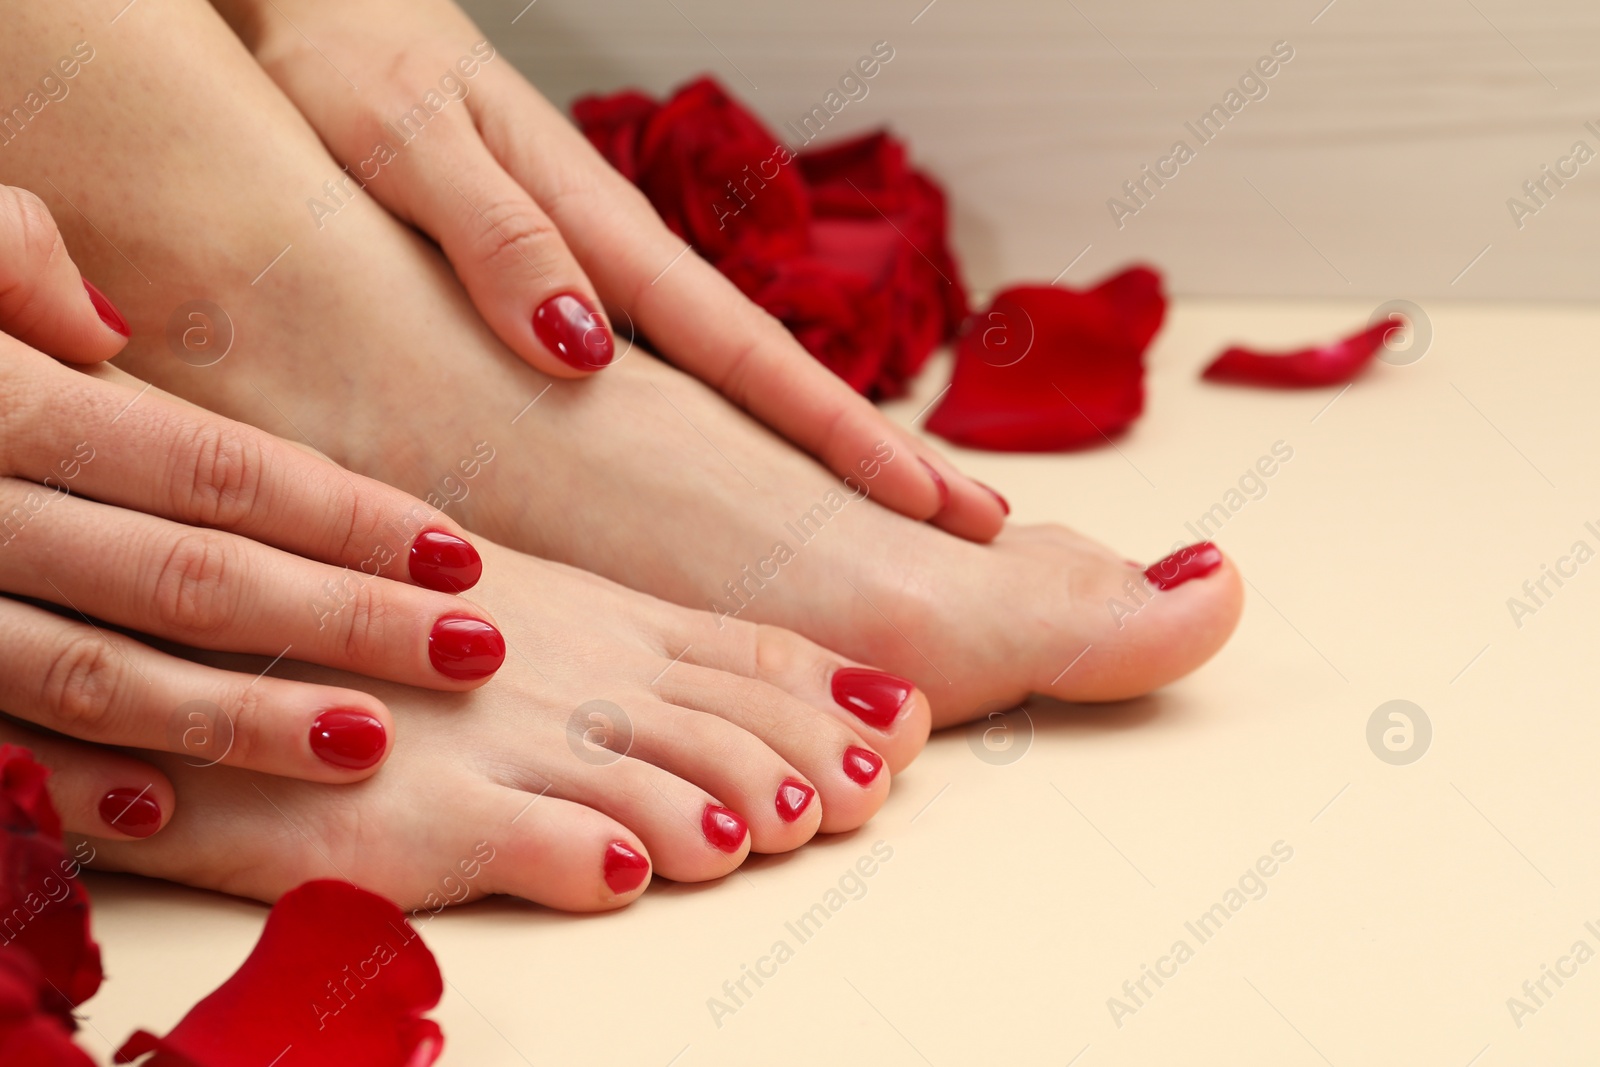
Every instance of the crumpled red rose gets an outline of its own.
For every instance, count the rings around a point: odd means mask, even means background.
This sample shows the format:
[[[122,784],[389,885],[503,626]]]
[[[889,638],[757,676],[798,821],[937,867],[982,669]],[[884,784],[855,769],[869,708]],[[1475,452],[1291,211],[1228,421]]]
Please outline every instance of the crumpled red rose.
[[[796,154],[709,77],[687,84],[660,106],[634,90],[576,101],[572,111],[581,129],[614,167],[639,186],[668,225],[758,304],[783,322],[807,349],[859,391],[874,398],[900,395],[934,349],[953,334],[967,312],[966,292],[947,242],[947,211],[942,191],[908,164],[903,144],[879,132],[827,148]]]
[[[55,995],[39,965],[30,954],[14,947],[2,947],[0,951],[0,1064],[36,1067],[92,1067],[94,1061],[71,1040],[72,1024],[45,1007],[44,998]]]
[[[1207,380],[1282,388],[1311,388],[1348,382],[1367,366],[1382,347],[1390,331],[1402,329],[1404,324],[1394,319],[1388,319],[1331,344],[1285,353],[1266,353],[1235,346],[1227,349],[1207,366],[1202,376]]]
[[[102,980],[100,950],[90,936],[88,895],[82,884],[80,858],[68,853],[63,843],[60,821],[45,788],[50,771],[35,761],[28,750],[12,745],[0,745],[0,944],[30,956],[40,969],[40,1007],[60,1019],[70,1033],[76,1026],[71,1010],[94,994]]]
[[[444,1040],[437,1024],[423,1016],[442,996],[442,978],[434,958],[398,907],[381,897],[342,881],[309,881],[286,894],[274,905],[257,946],[234,976],[194,1007],[164,1039],[139,1030],[117,1052],[116,1061],[124,1064],[153,1051],[157,1053],[144,1067],[266,1067],[292,1047],[295,1067],[426,1067],[437,1059]]]
[[[927,429],[959,445],[1003,451],[1054,451],[1098,443],[1125,429],[1143,412],[1143,354],[1161,325],[1166,305],[1159,275],[1151,269],[1135,266],[1084,292],[1053,286],[1020,286],[998,293],[988,310],[973,317],[957,344],[955,366],[949,390],[925,424]]]

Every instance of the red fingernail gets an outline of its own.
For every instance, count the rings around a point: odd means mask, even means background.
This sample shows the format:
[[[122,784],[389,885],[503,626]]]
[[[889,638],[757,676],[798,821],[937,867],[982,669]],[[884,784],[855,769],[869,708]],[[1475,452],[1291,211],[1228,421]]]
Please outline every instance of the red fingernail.
[[[788,778],[780,785],[775,801],[777,812],[783,821],[791,823],[797,820],[805,811],[815,794],[815,789],[806,783],[793,778]]]
[[[482,559],[471,544],[456,536],[443,531],[429,530],[419,535],[412,547],[409,559],[409,569],[412,579],[420,586],[436,591],[457,594],[473,587],[480,580],[482,573]]]
[[[122,833],[135,838],[145,838],[155,833],[161,824],[161,810],[159,805],[149,794],[149,787],[144,789],[117,788],[110,791],[101,800],[98,807],[99,815],[107,825]]]
[[[847,776],[864,787],[870,785],[882,769],[883,761],[876,753],[866,749],[852,746],[845,751],[843,762],[843,769]]]
[[[122,315],[105,295],[87,279],[83,279],[83,284],[99,317],[107,326],[126,338],[131,336],[131,329]]]
[[[481,620],[463,616],[446,616],[437,622],[429,638],[429,655],[434,668],[442,674],[453,679],[468,681],[482,679],[495,673],[504,662],[506,647],[504,638],[495,627]]]
[[[1011,510],[1009,504],[1005,497],[996,490],[989,486],[978,481],[977,484],[991,494],[1000,506],[1006,516],[1010,516]]]
[[[321,713],[312,725],[309,738],[312,751],[327,764],[343,769],[361,770],[376,765],[386,749],[386,731],[381,721],[367,712],[355,709],[334,709]]]
[[[1160,590],[1170,590],[1190,580],[1205,577],[1219,568],[1223,558],[1219,549],[1212,542],[1201,542],[1179,550],[1147,568],[1144,573],[1146,578]]]
[[[707,840],[717,849],[729,853],[737,852],[747,835],[747,825],[737,813],[715,804],[709,804],[705,807],[702,819],[702,830]]]
[[[919,461],[928,473],[934,482],[937,490],[939,501],[939,509],[935,514],[941,513],[948,507],[950,496],[948,486],[943,478],[935,468],[925,460],[919,457]]]
[[[915,688],[911,682],[881,671],[859,668],[843,668],[835,672],[832,681],[832,694],[836,702],[869,725],[881,730],[887,730],[894,722]]]
[[[620,895],[636,889],[647,877],[650,867],[649,860],[622,841],[613,841],[607,846],[603,863],[604,880],[613,892]]]
[[[567,364],[582,370],[598,370],[610,364],[614,357],[614,344],[612,334],[602,317],[579,296],[568,293],[549,298],[537,308],[533,316],[533,328],[538,339]]]

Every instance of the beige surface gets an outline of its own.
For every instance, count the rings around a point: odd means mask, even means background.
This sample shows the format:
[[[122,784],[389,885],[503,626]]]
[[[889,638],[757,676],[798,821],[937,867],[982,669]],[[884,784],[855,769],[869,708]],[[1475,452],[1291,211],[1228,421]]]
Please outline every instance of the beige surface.
[[[959,247],[976,284],[992,287],[1011,277],[1049,280],[1088,248],[1067,278],[1080,282],[1130,258],[1147,257],[1167,271],[1176,291],[1191,295],[1558,298],[1600,297],[1590,238],[1600,226],[1600,157],[1587,164],[1519,229],[1505,203],[1582,140],[1600,152],[1600,91],[1600,8],[1588,0],[1075,0],[806,0],[584,1],[466,0],[488,36],[556,101],[633,84],[660,93],[705,70],[713,73],[780,131],[824,99],[847,66],[879,39],[891,43],[896,57],[828,126],[829,137],[890,124],[951,191]],[[1278,41],[1288,42],[1296,56],[1205,147],[1184,131]],[[1199,155],[1120,230],[1106,204],[1183,137]]]
[[[1032,744],[1008,766],[980,761],[962,730],[937,736],[870,825],[701,888],[657,886],[625,914],[577,919],[502,901],[436,919],[425,935],[451,983],[441,1010],[449,1064],[1066,1064],[1480,1065],[1581,1063],[1599,1044],[1600,962],[1590,961],[1518,1029],[1505,1002],[1581,938],[1600,951],[1600,863],[1596,854],[1596,613],[1600,608],[1600,561],[1589,563],[1517,630],[1505,601],[1580,538],[1600,549],[1600,490],[1592,406],[1600,390],[1600,312],[1432,305],[1433,348],[1414,366],[1379,366],[1347,392],[1271,393],[1201,386],[1195,372],[1225,341],[1291,342],[1332,336],[1365,321],[1370,304],[1185,303],[1153,348],[1148,414],[1118,448],[1065,457],[961,456],[966,469],[1006,490],[1021,521],[1068,521],[1140,557],[1162,550],[1280,439],[1295,455],[1218,535],[1253,584],[1240,632],[1212,665],[1152,698],[1101,710],[1032,707]],[[91,879],[110,978],[88,1009],[87,1043],[169,1023],[243,959],[264,916],[256,905],[126,879]],[[1364,740],[1372,710],[1396,697],[1420,704],[1435,726],[1431,750],[1409,767],[1380,763]],[[1204,945],[1185,930],[1279,840],[1294,856]],[[880,840],[893,854],[806,944],[786,929]],[[1182,937],[1195,953],[1119,1030],[1106,1001]],[[706,1002],[783,939],[795,954],[719,1029]],[[909,417],[943,383],[939,366],[895,412]]]

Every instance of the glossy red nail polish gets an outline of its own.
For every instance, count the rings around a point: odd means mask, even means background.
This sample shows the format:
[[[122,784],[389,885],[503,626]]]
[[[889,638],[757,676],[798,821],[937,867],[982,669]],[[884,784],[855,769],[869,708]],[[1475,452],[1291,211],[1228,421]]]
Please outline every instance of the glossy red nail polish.
[[[495,627],[481,620],[463,616],[447,616],[437,621],[429,639],[429,656],[433,666],[440,673],[452,679],[470,681],[485,678],[495,673],[504,662],[506,647],[504,638]]]
[[[776,810],[782,820],[791,823],[797,820],[806,810],[815,794],[815,788],[795,778],[786,778],[780,786],[775,799]]]
[[[875,779],[883,767],[883,759],[871,750],[853,746],[846,749],[843,760],[843,768],[846,775],[863,787],[870,785]]]
[[[107,825],[122,833],[135,838],[145,838],[155,833],[161,824],[161,810],[157,801],[150,796],[148,789],[116,788],[107,793],[98,804],[98,814]]]
[[[580,296],[566,293],[549,298],[534,311],[532,323],[537,339],[570,366],[583,370],[598,370],[610,364],[614,357],[614,343],[611,331],[603,319]]]
[[[716,848],[727,853],[732,853],[739,850],[747,834],[747,825],[737,813],[715,804],[709,804],[705,807],[702,819],[702,830],[707,840]]]
[[[1147,579],[1160,590],[1170,590],[1191,580],[1205,577],[1219,568],[1222,562],[1222,553],[1212,542],[1201,542],[1179,550],[1147,568],[1144,573]]]
[[[977,484],[991,494],[1002,509],[1003,513],[1007,516],[1012,512],[1008,502],[1005,497],[996,490],[984,483],[978,482]]]
[[[606,848],[603,863],[604,878],[613,893],[620,894],[631,892],[643,882],[649,873],[650,865],[646,858],[624,842],[614,840]]]
[[[310,728],[309,742],[314,754],[330,765],[343,769],[361,770],[373,766],[383,755],[387,742],[386,731],[381,721],[367,712],[357,709],[332,709],[319,715]]]
[[[122,315],[104,294],[87,279],[83,279],[83,284],[99,317],[107,326],[126,338],[131,336],[131,329]]]
[[[418,585],[435,591],[457,594],[473,587],[480,580],[482,573],[482,559],[471,544],[453,534],[431,529],[419,535],[413,545],[409,556],[409,571],[412,578]]]
[[[939,504],[938,514],[943,512],[949,506],[950,496],[948,485],[938,471],[927,461],[919,457],[919,461],[933,480],[938,494]]]
[[[842,668],[833,675],[831,687],[835,701],[867,724],[881,730],[887,730],[894,722],[916,687],[909,681],[880,671],[861,668]]]

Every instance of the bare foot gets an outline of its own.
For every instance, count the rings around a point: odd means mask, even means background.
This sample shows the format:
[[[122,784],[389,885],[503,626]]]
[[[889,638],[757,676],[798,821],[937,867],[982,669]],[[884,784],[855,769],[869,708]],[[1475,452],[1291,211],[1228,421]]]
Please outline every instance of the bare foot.
[[[566,910],[599,910],[625,904],[642,892],[652,871],[676,880],[699,881],[727,875],[752,851],[779,852],[797,848],[818,832],[848,831],[869,819],[888,795],[890,775],[920,752],[929,730],[928,703],[905,683],[844,661],[792,633],[675,607],[566,567],[484,545],[485,576],[472,595],[499,618],[512,652],[497,678],[471,693],[441,694],[389,685],[377,687],[397,722],[393,753],[378,775],[352,786],[293,781],[227,767],[196,767],[177,757],[154,756],[177,790],[176,812],[159,834],[139,842],[93,841],[97,867],[126,870],[267,900],[312,877],[345,877],[412,908],[503,892]],[[297,665],[293,676],[329,680],[335,673]],[[235,743],[246,743],[249,724],[240,723]]]

